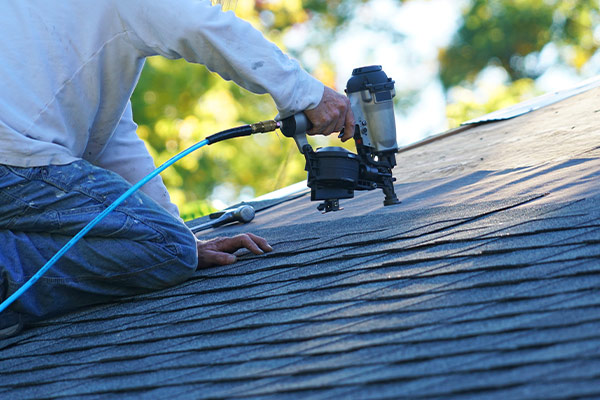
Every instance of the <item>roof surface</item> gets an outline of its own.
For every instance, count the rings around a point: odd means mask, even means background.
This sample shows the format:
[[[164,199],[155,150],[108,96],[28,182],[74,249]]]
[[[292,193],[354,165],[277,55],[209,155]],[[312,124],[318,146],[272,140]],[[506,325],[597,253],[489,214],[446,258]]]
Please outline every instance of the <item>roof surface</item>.
[[[396,191],[402,204],[384,208],[380,191],[358,193],[354,199],[341,201],[344,211],[322,215],[306,195],[260,210],[253,222],[244,226],[230,226],[207,233],[207,237],[251,231],[268,238],[275,251],[264,256],[242,255],[235,265],[198,271],[194,279],[174,288],[87,309],[47,321],[15,337],[0,342],[0,397],[21,398],[81,397],[106,398],[357,398],[600,398],[600,170],[600,89],[595,89],[513,119],[464,128],[398,153]]]

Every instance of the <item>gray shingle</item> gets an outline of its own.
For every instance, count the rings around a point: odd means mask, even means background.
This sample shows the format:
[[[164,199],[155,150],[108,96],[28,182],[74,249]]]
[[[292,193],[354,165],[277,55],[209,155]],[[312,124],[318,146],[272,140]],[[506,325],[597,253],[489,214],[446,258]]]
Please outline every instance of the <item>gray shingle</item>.
[[[0,342],[0,397],[23,398],[259,398],[263,399],[346,398],[554,398],[599,397],[600,361],[600,211],[600,163],[595,134],[579,135],[576,140],[557,131],[546,147],[552,147],[560,135],[564,144],[555,148],[554,158],[538,158],[537,136],[548,139],[546,131],[527,132],[527,136],[513,136],[503,124],[519,127],[517,122],[507,121],[494,126],[475,128],[445,139],[443,146],[435,141],[415,153],[399,155],[397,190],[403,203],[393,207],[381,207],[381,193],[365,192],[343,202],[345,211],[320,215],[305,195],[262,210],[251,224],[206,232],[205,238],[248,230],[266,237],[274,246],[274,252],[260,257],[241,251],[237,264],[200,270],[190,281],[172,288],[74,312],[42,322],[17,337]],[[463,158],[487,149],[492,141],[504,158],[496,163],[482,161],[488,168],[476,170],[434,158],[452,148],[475,147]],[[595,111],[598,91],[570,103],[572,107],[589,104]],[[551,116],[538,117],[520,116],[532,126],[544,125]],[[515,149],[506,137],[523,139],[522,145]],[[576,153],[567,153],[565,143],[579,146]],[[418,168],[420,155],[428,159],[426,168]],[[519,158],[536,161],[523,165]]]

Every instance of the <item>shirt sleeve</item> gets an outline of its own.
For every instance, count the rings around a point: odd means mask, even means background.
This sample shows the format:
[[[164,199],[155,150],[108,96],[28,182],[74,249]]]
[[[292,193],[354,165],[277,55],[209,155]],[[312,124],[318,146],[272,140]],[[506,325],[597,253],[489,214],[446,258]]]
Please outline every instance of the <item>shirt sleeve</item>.
[[[316,107],[322,98],[324,85],[301,68],[297,61],[289,57],[248,23],[236,17],[233,12],[223,12],[220,7],[211,5],[210,1],[186,0],[117,0],[114,4],[131,43],[140,53],[140,57],[160,55],[173,59],[183,58],[190,62],[202,64],[225,79],[232,80],[243,87],[257,94],[270,93],[282,118],[304,110]]]
[[[155,169],[154,162],[143,141],[136,134],[137,125],[133,120],[131,104],[130,101],[115,131],[99,156],[94,160],[90,160],[93,164],[114,172],[118,174],[133,185],[150,173]],[[151,198],[173,215],[180,219],[179,211],[176,205],[171,202],[169,194],[159,174],[139,189]]]

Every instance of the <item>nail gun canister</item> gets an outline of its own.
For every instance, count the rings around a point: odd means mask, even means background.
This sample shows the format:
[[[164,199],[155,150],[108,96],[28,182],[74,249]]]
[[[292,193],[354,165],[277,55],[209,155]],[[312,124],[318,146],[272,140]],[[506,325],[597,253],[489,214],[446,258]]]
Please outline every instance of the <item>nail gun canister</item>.
[[[313,188],[312,195],[312,200],[325,200],[333,198],[352,198],[354,189],[359,178],[359,163],[358,156],[341,147],[327,147],[316,150],[313,167],[308,178],[310,187]]]
[[[395,95],[394,81],[386,75],[381,66],[368,66],[354,69],[351,77],[347,83],[346,92],[349,98],[359,132],[364,144],[369,147],[373,148],[378,152],[397,151],[395,118],[392,99]]]

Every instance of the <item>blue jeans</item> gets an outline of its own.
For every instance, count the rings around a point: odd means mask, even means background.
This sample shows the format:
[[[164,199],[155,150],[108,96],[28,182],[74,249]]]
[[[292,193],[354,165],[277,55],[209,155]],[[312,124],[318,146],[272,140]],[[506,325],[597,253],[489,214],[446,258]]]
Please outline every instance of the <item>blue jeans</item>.
[[[144,194],[138,191],[127,199],[81,239],[36,283],[5,311],[19,314],[25,322],[92,304],[108,301],[117,297],[137,294],[171,286],[189,278],[197,267],[197,251],[194,237],[184,224]],[[77,161],[67,165],[21,168],[0,165],[0,300],[4,300],[42,267],[63,245],[131,186],[117,174],[94,166],[85,161]]]

